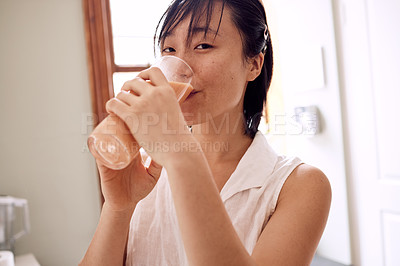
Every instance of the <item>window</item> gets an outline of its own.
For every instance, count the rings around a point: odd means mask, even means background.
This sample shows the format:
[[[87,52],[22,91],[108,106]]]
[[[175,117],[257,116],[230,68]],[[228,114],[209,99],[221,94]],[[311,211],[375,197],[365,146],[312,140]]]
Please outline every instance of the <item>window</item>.
[[[113,75],[114,92],[118,92],[125,81],[135,76],[138,73],[126,72],[124,66],[133,66],[146,68],[154,62],[153,36],[158,22],[164,12],[168,6],[170,0],[151,0],[143,1],[121,0],[110,0],[110,5],[111,21],[113,37],[114,57],[114,62],[119,67]]]
[[[170,0],[149,0],[143,1],[121,0],[83,0],[85,20],[85,30],[87,47],[89,76],[92,99],[92,109],[95,116],[94,127],[107,116],[105,105],[107,101],[119,92],[124,82],[136,76],[136,73],[145,69],[154,62],[153,36],[156,26],[163,13],[168,6]],[[104,199],[101,193],[101,202],[104,203]]]
[[[154,61],[153,38],[157,23],[170,2],[169,0],[151,0],[143,1],[121,0],[83,0],[85,14],[86,36],[89,60],[90,79],[92,94],[92,105],[94,113],[98,116],[98,123],[107,115],[105,108],[105,103],[117,93],[119,92],[124,82],[134,77],[140,71],[150,66]]]

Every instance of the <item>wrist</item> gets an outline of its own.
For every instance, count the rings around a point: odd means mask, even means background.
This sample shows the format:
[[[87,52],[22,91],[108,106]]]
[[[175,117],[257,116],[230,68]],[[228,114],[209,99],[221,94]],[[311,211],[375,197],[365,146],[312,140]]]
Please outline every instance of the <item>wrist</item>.
[[[103,205],[102,209],[102,213],[108,213],[106,214],[117,218],[129,218],[129,220],[133,213],[135,208],[136,208],[136,204],[133,204],[127,207],[123,208],[116,208],[110,204],[107,203],[107,200]]]
[[[185,168],[202,167],[203,164],[208,167],[208,164],[201,147],[200,143],[193,137],[189,139],[182,140],[179,144],[180,146],[172,152],[168,158],[168,162],[163,166],[167,171],[176,170]]]
[[[196,154],[202,153],[202,151],[200,143],[191,135],[186,135],[182,137],[181,137],[176,141],[171,144],[169,148],[168,157],[167,155],[168,160],[165,164],[164,166],[166,169],[170,166],[172,166],[188,159],[188,157],[192,157],[195,153]]]

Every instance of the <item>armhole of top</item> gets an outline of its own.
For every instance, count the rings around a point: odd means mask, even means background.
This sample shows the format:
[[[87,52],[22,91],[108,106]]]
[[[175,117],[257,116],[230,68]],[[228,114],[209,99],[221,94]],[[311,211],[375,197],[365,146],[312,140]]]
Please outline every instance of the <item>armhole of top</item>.
[[[300,159],[296,157],[291,164],[293,164],[289,167],[287,175],[279,182],[274,194],[273,199],[273,206],[271,210],[270,217],[272,216],[276,209],[279,196],[282,189],[289,176],[290,176],[297,167],[305,163],[300,160]]]

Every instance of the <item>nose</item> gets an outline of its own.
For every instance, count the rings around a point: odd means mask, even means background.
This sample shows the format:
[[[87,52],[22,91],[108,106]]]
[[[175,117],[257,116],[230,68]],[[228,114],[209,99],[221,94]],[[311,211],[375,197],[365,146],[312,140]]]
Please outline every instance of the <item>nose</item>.
[[[178,73],[182,79],[191,79],[193,76],[193,71],[189,64],[182,60],[182,64],[180,64],[177,66],[176,73]]]
[[[164,56],[161,61],[157,64],[156,64],[162,71],[166,77],[168,81],[173,81],[186,83],[190,83],[192,79],[193,75],[193,72],[191,68],[188,63],[186,63],[183,59],[176,56]]]
[[[173,55],[175,56],[182,60],[186,65],[188,65],[191,70],[193,76],[194,69],[193,66],[193,59],[191,54],[190,51],[187,50],[187,48],[184,49],[180,49],[180,51],[178,51]]]

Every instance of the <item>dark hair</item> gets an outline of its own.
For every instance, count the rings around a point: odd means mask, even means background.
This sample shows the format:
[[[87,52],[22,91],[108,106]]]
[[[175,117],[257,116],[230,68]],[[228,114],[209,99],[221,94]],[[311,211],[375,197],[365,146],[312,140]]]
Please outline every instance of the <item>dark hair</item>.
[[[246,60],[251,58],[263,52],[265,55],[261,73],[255,80],[248,83],[244,97],[243,112],[245,124],[245,134],[253,138],[257,132],[266,100],[268,90],[271,82],[273,70],[273,53],[269,30],[267,24],[265,10],[260,0],[174,0],[163,15],[158,24],[154,40],[159,46],[169,33],[173,31],[176,26],[187,17],[190,16],[190,22],[187,37],[189,43],[193,35],[193,29],[199,25],[201,18],[205,18],[205,35],[207,34],[215,2],[220,1],[222,4],[222,10],[219,23],[221,22],[222,17],[225,5],[229,8],[232,14],[232,20],[239,31],[242,41],[244,55]],[[162,23],[161,30],[158,29]],[[219,30],[219,24],[217,31]]]

